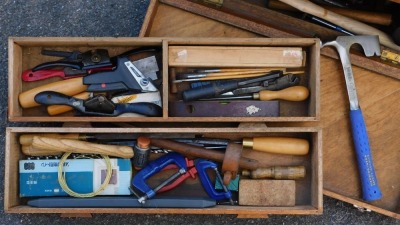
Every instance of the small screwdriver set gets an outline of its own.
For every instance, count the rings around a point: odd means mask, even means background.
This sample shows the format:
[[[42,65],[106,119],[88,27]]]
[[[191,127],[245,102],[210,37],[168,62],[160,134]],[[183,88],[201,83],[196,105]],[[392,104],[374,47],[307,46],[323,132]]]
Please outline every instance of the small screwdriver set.
[[[114,208],[195,208],[216,207],[229,205],[233,207],[257,206],[270,207],[295,207],[309,201],[316,194],[309,191],[315,182],[312,170],[318,168],[318,162],[312,159],[320,154],[314,143],[318,141],[318,131],[278,132],[243,132],[225,131],[218,133],[194,133],[186,129],[179,133],[170,129],[162,129],[157,132],[141,132],[118,128],[108,128],[108,133],[100,132],[103,128],[91,128],[91,133],[74,132],[78,129],[72,128],[69,133],[57,132],[60,128],[55,128],[52,132],[40,133],[25,131],[21,132],[9,131],[9,137],[19,145],[20,152],[11,153],[19,155],[19,169],[13,172],[18,172],[19,188],[10,191],[19,191],[19,198],[24,199],[27,205],[36,208],[86,208],[91,207]],[[303,190],[308,190],[309,196],[298,196]]]

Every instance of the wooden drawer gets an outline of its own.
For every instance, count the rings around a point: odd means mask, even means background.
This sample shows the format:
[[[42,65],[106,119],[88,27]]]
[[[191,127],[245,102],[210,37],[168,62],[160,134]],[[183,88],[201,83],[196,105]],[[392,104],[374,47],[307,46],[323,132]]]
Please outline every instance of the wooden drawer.
[[[313,128],[248,128],[244,127],[234,128],[55,128],[21,127],[19,128],[7,128],[6,135],[5,196],[5,211],[9,213],[121,213],[154,213],[158,214],[162,213],[175,214],[238,214],[239,216],[260,217],[266,216],[269,214],[322,214],[322,157],[321,130]],[[244,149],[242,155],[248,158],[257,159],[263,166],[286,165],[304,165],[306,169],[306,175],[304,179],[296,180],[296,195],[295,206],[287,207],[270,207],[218,205],[210,208],[201,209],[146,208],[38,208],[27,206],[27,199],[19,197],[19,176],[18,161],[27,157],[21,151],[21,146],[18,141],[21,134],[32,134],[48,133],[69,134],[73,133],[86,134],[102,133],[125,134],[129,133],[136,134],[150,135],[155,134],[169,137],[178,135],[203,135],[207,137],[224,138],[235,140],[239,140],[244,137],[274,136],[293,137],[303,138],[309,141],[310,150],[308,154],[303,156],[281,155],[254,151]]]
[[[8,117],[10,121],[19,122],[23,121],[28,122],[47,121],[56,122],[88,122],[92,121],[105,122],[210,122],[214,121],[223,122],[251,122],[274,121],[317,121],[319,117],[319,52],[320,44],[318,39],[274,39],[260,38],[252,39],[240,38],[234,39],[214,38],[99,38],[95,37],[87,38],[27,37],[9,38],[9,102]],[[201,48],[208,46],[216,47],[221,46],[249,49],[253,47],[300,47],[305,53],[305,74],[301,76],[301,84],[309,89],[310,95],[306,101],[296,102],[280,101],[280,113],[278,117],[232,117],[228,116],[224,117],[176,117],[170,116],[169,107],[166,103],[180,98],[177,94],[172,94],[171,90],[169,69],[171,68],[168,51],[171,46],[197,46]],[[102,117],[76,116],[71,112],[65,113],[58,116],[48,116],[45,106],[40,106],[29,108],[22,108],[18,100],[20,93],[45,84],[57,81],[61,78],[53,78],[32,82],[21,81],[22,72],[44,62],[54,60],[54,57],[40,55],[41,49],[50,49],[62,51],[78,50],[82,52],[99,48],[107,49],[111,57],[141,46],[156,46],[162,48],[162,83],[159,88],[163,104],[162,116],[156,117]],[[239,56],[246,61],[246,56]],[[265,49],[265,54],[269,53]]]

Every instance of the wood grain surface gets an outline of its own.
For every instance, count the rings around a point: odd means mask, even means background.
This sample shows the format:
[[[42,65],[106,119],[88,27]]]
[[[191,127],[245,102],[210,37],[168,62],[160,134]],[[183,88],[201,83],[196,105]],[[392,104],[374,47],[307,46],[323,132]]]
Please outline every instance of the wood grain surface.
[[[359,99],[364,115],[370,140],[370,144],[378,180],[383,196],[381,200],[368,203],[361,200],[361,189],[350,129],[349,112],[349,106],[342,67],[339,61],[321,55],[320,77],[321,81],[321,117],[319,122],[315,123],[310,122],[290,124],[304,126],[320,126],[323,130],[323,159],[324,193],[328,195],[351,203],[360,205],[391,217],[400,218],[398,207],[400,199],[400,177],[397,172],[400,168],[400,120],[400,106],[398,102],[400,98],[400,81],[389,77],[354,66],[353,70]],[[200,16],[160,3],[153,13],[148,14],[152,21],[148,20],[142,27],[141,35],[145,36],[214,37],[261,37],[257,34]],[[267,126],[284,126],[289,124],[273,123]]]

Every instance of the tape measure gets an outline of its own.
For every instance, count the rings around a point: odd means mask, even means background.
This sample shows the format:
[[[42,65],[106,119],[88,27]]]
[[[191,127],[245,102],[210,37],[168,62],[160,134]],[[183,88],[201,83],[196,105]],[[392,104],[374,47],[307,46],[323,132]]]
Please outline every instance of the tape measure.
[[[387,61],[389,61],[395,64],[399,64],[400,62],[400,54],[395,53],[387,50],[383,50],[381,54],[381,59]]]

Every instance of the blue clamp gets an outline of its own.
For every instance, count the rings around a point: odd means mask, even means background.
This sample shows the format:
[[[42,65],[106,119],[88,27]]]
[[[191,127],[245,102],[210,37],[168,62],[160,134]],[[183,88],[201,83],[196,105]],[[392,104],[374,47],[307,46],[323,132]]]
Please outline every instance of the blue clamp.
[[[135,188],[144,193],[147,199],[152,197],[156,195],[157,190],[161,188],[166,185],[166,182],[154,189],[154,190],[150,188],[146,182],[146,180],[155,174],[161,171],[162,169],[171,164],[175,164],[179,169],[180,173],[184,173],[187,171],[187,167],[185,158],[181,155],[177,153],[169,153],[151,162],[145,167],[138,172],[132,179],[132,184]]]
[[[198,159],[196,160],[195,161],[195,166],[198,172],[199,177],[201,181],[203,188],[205,189],[209,196],[215,200],[232,199],[232,194],[228,189],[224,188],[224,192],[220,192],[216,191],[212,183],[210,178],[207,173],[207,170],[210,169],[214,170],[218,179],[220,179],[220,177],[217,166],[214,162],[202,159]]]

